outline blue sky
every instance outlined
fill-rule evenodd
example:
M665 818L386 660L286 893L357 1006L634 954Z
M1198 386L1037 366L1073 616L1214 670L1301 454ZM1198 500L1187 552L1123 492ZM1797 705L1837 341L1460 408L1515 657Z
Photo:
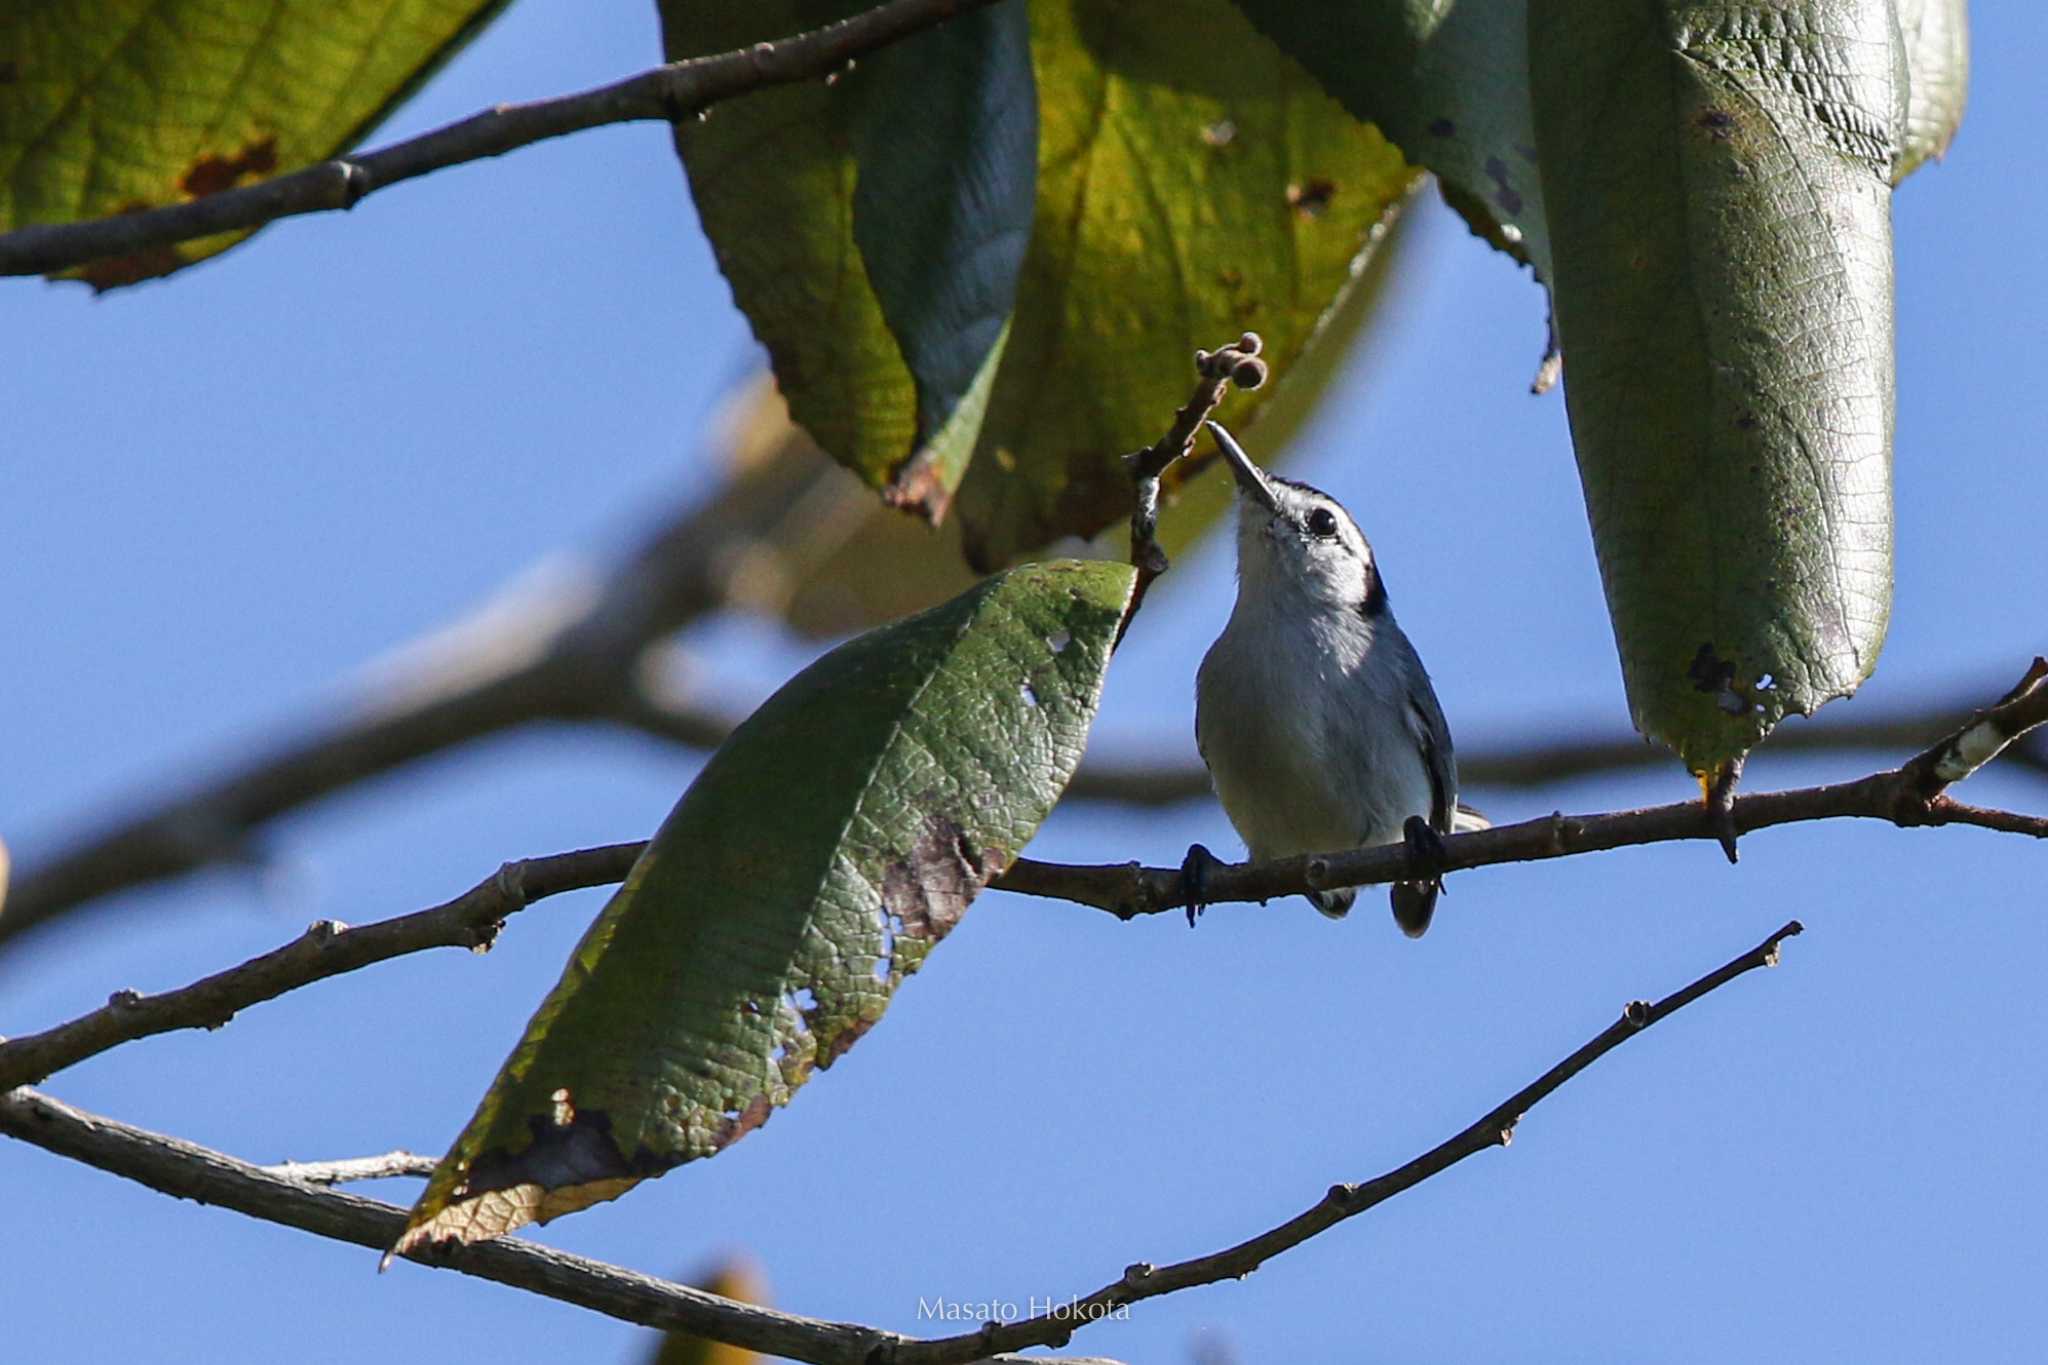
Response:
M1129 924L1063 904L989 894L853 1054L737 1148L542 1231L542 1240L657 1273L683 1274L735 1246L762 1262L781 1307L919 1332L917 1301L1067 1298L1122 1270L1224 1246L1310 1204L1332 1180L1374 1176L1463 1126L1607 1023L1625 1000L1669 991L1799 916L1783 970L1749 976L1619 1051L1531 1115L1516 1139L1236 1282L1146 1304L1074 1344L1136 1363L1187 1361L1204 1341L1257 1361L2014 1358L2048 1333L2040 1237L2044 935L2037 848L2010 836L1839 823L1759 833L1732 869L1710 845L1673 845L1459 875L1427 939L1403 940L1376 902L1334 924L1297 902ZM282 224L219 263L114 297L12 281L2 627L13 648L0 680L0 833L24 862L90 814L198 773L337 704L366 663L457 617L544 556L612 557L663 507L703 485L706 422L757 352L712 265L662 127L609 128L388 191L347 214ZM1537 289L1425 198L1403 286L1295 465L1358 514L1465 750L1531 734L1622 731L1626 715L1559 397L1526 394L1544 323ZM2036 378L2048 261L2027 235L2048 213L2038 162L2040 8L1980 6L1971 107L1954 151L1898 195L1898 586L1889 644L1855 711L2002 691L2044 644ZM10 1237L0 1276L10 1347L35 1360L634 1359L638 1329L487 1284L404 1265L378 1278L373 1254L166 1198L34 1150L0 1143ZM128 896L0 961L0 1032L24 1033L95 1005L116 987L168 988L280 943L315 918L378 919L451 896L507 858L644 836L689 781L690 757L625 735L563 728L512 736L435 760L283 822L264 873L220 872ZM600 901L593 891L522 914L489 956L421 955L304 990L208 1033L122 1047L49 1083L67 1101L268 1162L447 1145ZM379 136L637 70L658 51L652 9L524 0ZM1226 544L1180 564L1118 657L1094 752L1192 756L1192 670L1231 604ZM1166 812L1063 809L1030 850L1045 859L1177 861L1189 841L1239 848L1208 801ZM1499 819L1669 801L1692 790L1677 764L1530 792L1470 792ZM764 696L808 650L759 624L707 636L709 667L735 700ZM1752 761L1752 789L1858 775L1904 755L1772 756ZM1995 768L1969 783L1969 800L2041 809L2040 783Z

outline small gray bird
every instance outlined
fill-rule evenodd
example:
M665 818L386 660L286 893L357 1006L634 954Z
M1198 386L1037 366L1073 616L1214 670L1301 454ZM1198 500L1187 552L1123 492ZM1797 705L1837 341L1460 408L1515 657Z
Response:
M1486 825L1484 817L1459 806L1457 772L1450 733L1424 665L1392 615L1371 546L1339 502L1313 487L1264 473L1218 423L1209 424L1238 484L1238 593L1232 615L1197 672L1196 736L1223 808L1256 861L1406 841L1424 859L1441 855L1441 834ZM1435 879L1393 885L1392 914L1406 934L1420 937L1429 924L1442 883ZM1342 917L1355 900L1356 888L1318 890L1309 897L1326 916ZM1195 903L1211 854L1196 844L1183 867Z

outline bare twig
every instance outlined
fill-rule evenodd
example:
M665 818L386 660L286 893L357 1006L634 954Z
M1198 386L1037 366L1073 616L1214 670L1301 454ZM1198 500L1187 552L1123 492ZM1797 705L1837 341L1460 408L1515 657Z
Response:
M1110 1284L1053 1312L949 1338L922 1341L872 1328L769 1310L512 1238L423 1248L412 1258L505 1283L649 1327L686 1330L705 1337L822 1365L951 1365L980 1360L1023 1362L1009 1352L1032 1346L1064 1346L1076 1329L1127 1304L1250 1272L1276 1256L1491 1146L1506 1146L1524 1113L1607 1052L1661 1019L1751 969L1775 963L1779 942L1801 930L1794 921L1745 954L1654 1005L1632 1002L1617 1022L1459 1134L1404 1165L1367 1183L1336 1185L1312 1208L1237 1246L1163 1268L1136 1263ZM366 1247L390 1246L403 1229L406 1213L392 1205L320 1188L285 1170L256 1167L203 1147L89 1114L23 1087L0 1097L0 1132L165 1192Z
M1075 1327L1138 1301L1249 1274L1270 1259L1407 1190L1480 1151L1507 1146L1525 1113L1612 1049L1713 990L1754 969L1776 964L1780 942L1803 931L1794 920L1746 953L1655 1004L1631 1002L1615 1022L1559 1063L1456 1135L1396 1169L1364 1183L1333 1185L1315 1205L1285 1222L1239 1244L1211 1254L1165 1266L1136 1263L1111 1283L1050 1313L1010 1323L995 1324L977 1334L899 1347L890 1365L925 1365L945 1359L944 1350L955 1342L975 1341L985 1349L1015 1350L1035 1345L1063 1345Z
M1551 816L1443 838L1445 871L1507 863L1535 861L1632 846L1692 839L1720 841L1722 831L1713 814L1697 800L1603 814ZM1837 818L1876 818L1904 826L1960 824L2048 839L2048 817L1980 808L1942 798L1916 801L1896 770L1841 784L1735 796L1731 809L1737 833L1786 824ZM1377 884L1418 878L1429 873L1398 844L1263 862L1212 865L1204 882L1204 905L1255 902L1337 886ZM1064 865L1019 858L993 885L1003 889L1076 902L1127 917L1179 909L1185 906L1180 870L1134 864Z
M2048 839L2048 817L1980 808L1947 798L1946 787L1970 775L2022 735L2048 721L2048 662L2037 658L2022 682L1998 702L1898 768L1839 784L1733 796L1723 809L1690 801L1623 812L1546 818L1445 837L1440 868L1445 871L1509 862L1534 861L1622 847L1686 839L1726 840L1728 836L1777 825L1833 818L1876 818L1904 826L1960 824ZM1407 847L1397 844L1254 863L1213 865L1204 879L1205 904L1255 901L1338 886L1375 884L1427 876L1435 870L1413 862ZM1181 870L1126 864L1074 866L1019 859L993 884L1010 891L1069 900L1128 917L1179 909L1187 903Z
M201 1146L88 1113L24 1087L0 1096L0 1133L141 1183L164 1194L214 1205L340 1241L379 1250L391 1244L403 1229L407 1211L382 1202L312 1185ZM503 1238L462 1247L445 1247L410 1259L523 1289L647 1327L682 1330L765 1353L825 1365L868 1365L877 1350L919 1341L858 1324L832 1322L769 1309L514 1238ZM1014 1365L1059 1365L1039 1357L1006 1356L969 1343L919 1358L935 1365L988 1361Z
M190 202L85 222L28 226L0 235L0 275L42 274L221 233L254 228L284 217L348 208L380 189L448 167L499 155L555 137L612 124L640 121L682 121L726 99L766 87L824 78L855 58L994 0L892 0L823 29L744 50L668 64L593 90L524 104L501 105L432 132L356 156L338 158L249 186L213 194Z
M1202 426L1233 384L1243 389L1257 388L1269 377L1267 363L1258 357L1264 343L1257 333L1245 331L1238 340L1212 353L1198 350L1193 358L1199 378L1188 402L1178 410L1167 432L1154 445L1126 456L1135 482L1135 498L1131 526L1131 563L1140 571L1132 612L1151 581L1168 570L1167 560L1156 539L1161 477L1174 462L1189 455Z
M428 1177L438 1165L438 1158L397 1150L382 1155L317 1162L288 1161L260 1168L267 1173L308 1184L329 1186L352 1182L399 1177Z
M2048 720L2048 659L2037 657L2020 681L1999 702L1973 716L1972 720L1914 757L1901 770L1915 797L1930 802L1940 797L1947 786L1967 778L2021 736Z
M464 894L437 907L356 928L321 920L290 944L182 988L152 995L120 990L103 1007L37 1034L0 1041L0 1091L35 1081L124 1042L178 1029L220 1027L240 1010L316 981L408 953L442 945L485 950L505 918L535 901L567 891L621 881L644 844L634 842L509 863Z

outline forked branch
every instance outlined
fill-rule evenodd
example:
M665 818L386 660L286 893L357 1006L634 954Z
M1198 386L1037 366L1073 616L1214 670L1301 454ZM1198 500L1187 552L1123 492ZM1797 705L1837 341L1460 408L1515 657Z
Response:
M1383 883L1499 863L1535 861L1636 845L1691 839L1721 840L1730 820L1736 835L1783 824L1835 818L1875 818L1906 827L1957 824L2048 838L2048 818L1955 802L1945 791L2048 718L2048 661L2037 658L2014 690L1899 767L1844 783L1734 796L1725 815L1693 801L1620 812L1542 818L1444 838L1441 868L1424 867L1402 844L1314 854L1260 863L1220 864L1207 869L1204 903L1255 902L1332 887ZM1076 866L1019 859L993 885L1027 894L1069 900L1129 917L1183 908L1188 902L1180 869L1121 864Z

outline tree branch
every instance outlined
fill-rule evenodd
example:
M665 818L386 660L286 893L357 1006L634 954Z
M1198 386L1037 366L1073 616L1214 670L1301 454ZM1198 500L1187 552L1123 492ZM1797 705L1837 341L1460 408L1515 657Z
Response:
M636 841L509 863L466 893L440 906L355 928L331 920L317 922L293 942L187 986L151 996L128 990L116 991L105 1006L37 1034L0 1041L0 1092L36 1081L122 1043L183 1028L220 1028L242 1009L313 982L408 953L442 945L487 950L505 918L538 900L574 889L620 882L644 845Z
M2048 662L2038 659L2013 692L1901 766L1846 783L1735 796L1725 815L1694 801L1621 812L1545 818L1444 837L1442 863L1426 867L1401 844L1306 855L1261 863L1216 864L1204 876L1204 903L1249 902L1333 887L1391 882L1498 863L1533 861L1643 844L1688 839L1721 839L1729 823L1737 834L1784 824L1834 818L1876 818L1902 826L1961 824L2048 839L2048 818L1970 806L1946 797L1946 787L1968 776L2020 736L2048 720ZM1028 894L1070 900L1128 917L1183 908L1188 902L1180 870L1128 864L1076 866L1019 859L991 885Z
M1756 968L1777 965L1780 942L1803 931L1794 920L1746 953L1653 1005L1638 1001L1627 1004L1619 1019L1558 1064L1453 1137L1392 1171L1364 1183L1333 1185L1320 1201L1295 1217L1239 1244L1211 1254L1161 1267L1137 1262L1107 1285L1050 1313L1010 1323L994 1324L975 1334L902 1346L887 1358L891 1365L937 1365L954 1344L972 1342L988 1350L1015 1350L1034 1345L1063 1346L1074 1329L1130 1303L1249 1274L1274 1257L1420 1183L1480 1151L1509 1145L1516 1127L1527 1111L1611 1050L1704 995Z
M407 1211L382 1202L312 1185L207 1148L91 1114L24 1087L0 1096L0 1133L141 1183L164 1194L227 1208L246 1215L380 1251L402 1232ZM406 1258L505 1284L654 1329L679 1329L769 1354L824 1365L867 1365L878 1348L925 1344L892 1332L772 1310L511 1237L460 1247L447 1246ZM1000 1362L1006 1365L1061 1365L1041 1358L1000 1355L970 1342L919 1358L935 1365ZM1063 1365L1091 1365L1072 1359Z
M1743 955L1654 1005L1631 1002L1617 1022L1453 1138L1366 1184L1337 1184L1312 1208L1237 1246L1162 1268L1134 1263L1115 1282L1047 1314L932 1341L761 1308L513 1238L423 1247L409 1258L504 1283L653 1328L686 1330L708 1338L820 1365L959 1365L973 1361L1025 1362L1027 1358L1004 1353L1032 1346L1064 1346L1074 1330L1126 1304L1250 1273L1264 1262L1491 1146L1506 1146L1523 1114L1601 1056L1671 1013L1754 968L1776 964L1779 943L1802 930L1795 920ZM282 1169L256 1167L203 1147L86 1113L25 1087L0 1096L0 1132L164 1192L372 1249L392 1245L407 1215L395 1206L319 1187Z
M32 225L0 235L0 275L42 274L229 231L252 229L284 217L347 209L379 189L455 165L499 155L555 137L612 124L640 121L680 122L726 99L767 87L825 78L855 58L994 0L894 0L825 28L753 48L664 65L597 89L525 104L501 105L421 136L352 157L340 157L256 184L161 208L76 223Z
M1129 614L1135 614L1151 581L1167 571L1168 561L1156 538L1161 478L1170 465L1190 455L1201 428L1233 384L1242 389L1258 388L1268 377L1268 364L1259 356L1264 343L1258 333L1246 331L1238 340L1214 352L1197 350L1193 359L1199 378L1188 402L1177 410L1167 432L1151 446L1127 456L1134 483L1134 508L1131 520L1130 561L1140 575Z
M438 1158L396 1150L382 1155L317 1162L289 1161L259 1168L266 1173L305 1184L328 1186L357 1181L402 1177L429 1177L438 1164Z

